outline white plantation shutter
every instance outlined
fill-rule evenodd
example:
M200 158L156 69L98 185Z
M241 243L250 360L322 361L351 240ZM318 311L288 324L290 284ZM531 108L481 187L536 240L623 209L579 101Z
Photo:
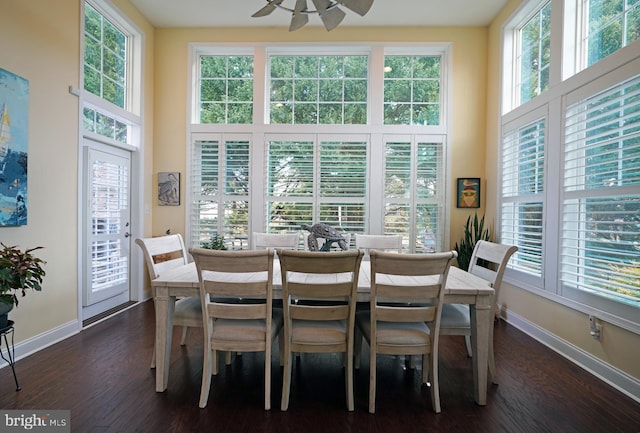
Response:
M444 232L444 202L445 198L444 147L441 137L396 136L398 137L387 137L385 144L384 183L384 234L395 235L402 235L404 248L411 252L429 252L442 251Z
M368 142L364 139L352 140L347 137L334 137L311 136L297 140L267 140L266 178L266 199L267 231L276 233L283 232L300 231L301 224L311 225L320 221L345 232L364 232L366 219L367 152Z
M367 176L367 143L363 141L323 141L320 143L319 184L320 220L341 231L352 233L365 233L366 212Z
M223 235L229 248L239 249L248 247L249 185L249 162L250 148L249 141L241 137L225 137L219 136L206 140L196 140L193 144L193 154L191 172L191 245L199 246L208 241L215 235Z
M518 250L510 260L509 267L537 277L542 277L543 212L544 208L543 186L544 182L545 133L545 119L541 118L503 134L501 193L502 197L500 242L518 246Z
M640 75L567 106L565 116L564 175L564 196L562 212L563 223L561 260L561 280L565 289L573 289L605 299L614 299L627 306L640 307L640 286L638 282L640 263L638 256L640 249Z

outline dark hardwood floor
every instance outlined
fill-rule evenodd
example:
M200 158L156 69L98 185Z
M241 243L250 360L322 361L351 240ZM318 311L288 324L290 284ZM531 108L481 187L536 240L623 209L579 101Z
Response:
M303 355L295 366L290 405L287 412L280 411L282 371L275 355L273 361L272 384L272 411L263 410L263 355L248 353L234 359L231 367L222 365L220 374L213 378L208 407L198 408L202 357L202 332L191 332L187 347L179 347L177 330L174 339L168 391L156 394L154 370L149 368L154 336L154 311L152 302L145 302L87 329L75 336L18 361L16 369L22 390L16 393L11 368L0 369L0 409L71 410L71 431L80 433L179 432L264 432L268 433L363 432L465 432L640 433L640 405L504 322L497 323L495 332L499 385L490 385L487 406L481 407L474 403L471 361L466 356L462 336L441 338L440 371L442 414L432 413L429 389L420 385L420 373L407 368L396 358L379 358L377 414L368 414L368 357L363 355L363 366L355 375L356 411L346 411L343 372L340 359L334 355Z

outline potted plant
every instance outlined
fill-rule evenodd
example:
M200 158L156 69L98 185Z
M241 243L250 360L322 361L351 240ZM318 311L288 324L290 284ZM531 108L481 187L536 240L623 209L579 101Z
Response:
M224 240L223 236L216 234L211 237L210 241L206 241L202 243L201 247L206 249L219 250L227 250L227 247Z
M18 306L19 302L19 296L24 297L29 289L40 291L45 272L43 266L46 262L31 253L44 247L36 247L22 251L16 246L8 246L0 242L0 329L7 327L7 316L14 306Z
M476 212L472 222L470 215L468 218L464 230L464 235L460 242L460 244L456 243L454 249L458 254L457 261L460 269L467 271L469 267L471 257L477 241L482 240L490 241L490 234L489 229L484 227L485 219L484 214L479 220Z

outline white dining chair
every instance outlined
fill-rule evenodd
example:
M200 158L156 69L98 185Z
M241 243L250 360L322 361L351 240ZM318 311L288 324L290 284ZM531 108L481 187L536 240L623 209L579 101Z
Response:
M445 288L450 266L457 255L455 251L430 254L401 254L372 250L370 254L371 268L370 310L358 312L356 320L355 353L355 365L359 365L362 338L369 342L370 356L369 413L375 413L377 370L377 355L422 355L422 382L430 385L433 410L437 413L441 411L438 374L438 360L439 328Z
M370 250L374 249L380 251L395 252L399 253L402 252L402 235L379 235L359 234L355 234L355 248L364 250L365 256L369 254Z
M138 238L134 241L139 245L143 252L149 276L151 280L155 279L167 271L187 264L188 260L187 251L182 236L178 234L147 238ZM176 300L173 316L173 322L174 326L181 326L182 330L181 345L185 345L189 327L198 328L202 328L202 315L200 299L196 297L189 297ZM156 352L155 342L154 346L151 364L151 368L155 368ZM155 300L155 292L153 295Z
M505 245L479 239L474 248L470 261L468 272L488 281L494 290L492 304L493 312L492 317L496 316L498 298L504 273L509 260L514 253L518 250L518 246ZM471 335L471 323L469 305L463 304L444 304L440 329L441 335L459 335L464 336L468 355L472 357L472 352L470 339ZM493 323L490 327L488 356L489 372L493 382L496 382L494 349L493 340Z
M237 251L211 250L191 247L190 252L196 264L204 322L204 351L202 377L199 405L202 409L207 405L211 384L211 376L218 374L217 352L264 352L264 409L269 410L271 406L271 364L272 342L280 332L283 323L282 314L273 309L273 267L274 251L270 249Z
M356 294L358 283L359 271L363 253L358 250L342 251L330 253L326 252L295 251L282 249L277 251L281 270L284 319L284 363L281 410L288 410L291 382L293 353L345 353L345 374L347 407L349 411L354 411L353 374L353 355Z
M267 233L253 232L252 237L252 249L256 250L260 249L271 248L273 249L278 248L290 249L297 250L299 245L300 237L300 233Z

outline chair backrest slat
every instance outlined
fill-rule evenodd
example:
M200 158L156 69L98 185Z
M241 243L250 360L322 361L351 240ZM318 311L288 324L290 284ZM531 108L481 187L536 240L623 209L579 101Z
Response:
M355 234L355 247L358 249L363 249L367 254L370 250L389 251L398 252L398 253L402 252L402 235L377 235Z
M257 250L267 248L280 248L297 250L299 245L300 237L300 233L285 233L281 234L271 233L264 233L254 232L252 238L252 249Z
M135 240L142 250L144 254L149 275L152 280L159 277L163 272L187 264L188 260L187 251L182 236L178 234L147 238L139 238Z

